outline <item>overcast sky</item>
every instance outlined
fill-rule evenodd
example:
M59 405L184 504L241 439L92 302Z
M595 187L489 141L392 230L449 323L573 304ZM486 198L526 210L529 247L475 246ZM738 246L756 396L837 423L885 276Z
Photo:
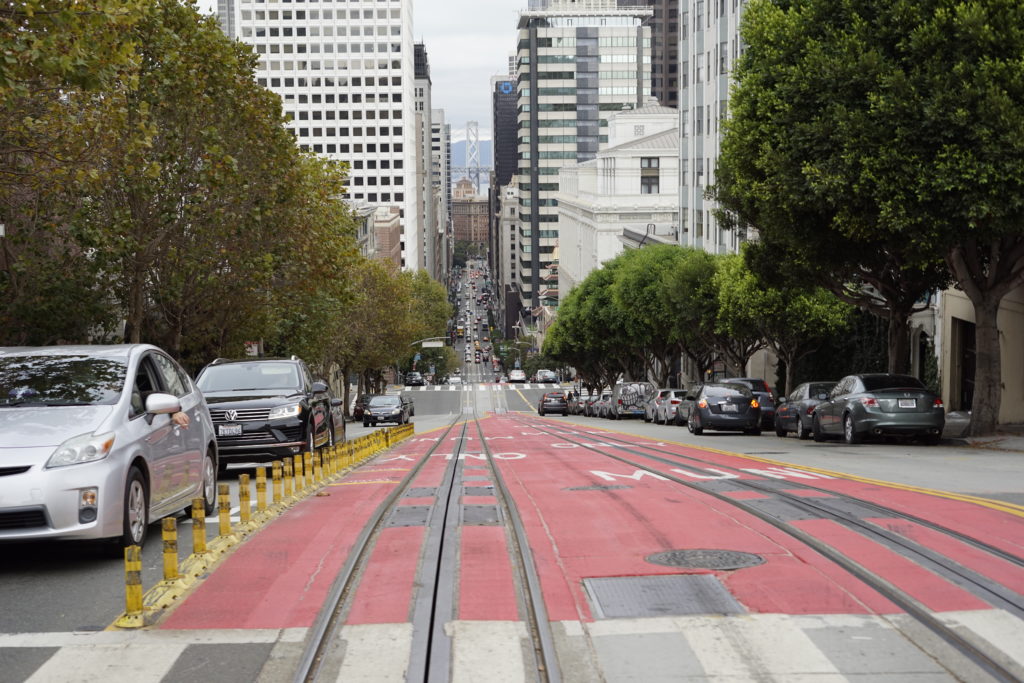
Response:
M414 40L425 43L430 64L433 89L433 107L446 110L446 121L451 124L454 140L464 139L465 122L472 120L478 121L481 139L490 138L490 78L494 75L507 73L508 56L516 49L518 12L527 8L527 0L414 0ZM214 13L216 0L198 0L198 8L205 13Z

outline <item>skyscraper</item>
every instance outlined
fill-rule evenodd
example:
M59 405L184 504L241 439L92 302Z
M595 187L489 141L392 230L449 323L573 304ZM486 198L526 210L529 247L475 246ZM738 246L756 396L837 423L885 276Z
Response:
M402 263L405 268L419 269L423 263L423 228L417 219L421 209L416 172L417 137L414 91L414 53L412 29L412 0L352 0L336 7L333 3L281 6L248 0L218 0L218 18L227 35L252 45L259 56L257 81L279 95L298 144L304 149L350 163L350 179L346 198L357 204L398 207L402 230Z
M679 66L680 62L679 51L680 30L686 27L679 22L680 0L647 0L647 4L652 8L653 13L649 23L651 28L652 46L652 93L663 106L679 107Z
M520 15L518 35L518 171L517 176L519 211L518 260L521 303L527 314L536 317L540 306L557 304L557 297L541 297L541 282L550 281L558 243L557 214L558 169L564 165L594 159L600 142L607 141L607 114L643 105L651 94L651 38L646 22L653 13L644 0L531 0L527 11Z

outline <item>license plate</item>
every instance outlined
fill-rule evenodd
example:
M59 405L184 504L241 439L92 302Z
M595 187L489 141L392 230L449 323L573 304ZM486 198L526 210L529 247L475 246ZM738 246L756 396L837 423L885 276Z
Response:
M916 408L916 399L912 398L898 398L898 404L899 408Z
M242 424L220 424L218 427L218 436L228 437L231 436L242 436Z
M738 412L738 405L726 403L721 405L722 412Z

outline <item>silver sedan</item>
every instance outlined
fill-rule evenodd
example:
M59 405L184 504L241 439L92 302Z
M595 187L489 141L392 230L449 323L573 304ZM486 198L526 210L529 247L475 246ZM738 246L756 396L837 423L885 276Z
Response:
M217 452L212 423L205 400L185 371L175 361L155 346L137 344L104 346L0 347L0 458L5 476L0 477L0 542L36 539L114 539L116 546L142 545L149 523L188 508L194 498L203 498L208 515L213 510L216 490Z

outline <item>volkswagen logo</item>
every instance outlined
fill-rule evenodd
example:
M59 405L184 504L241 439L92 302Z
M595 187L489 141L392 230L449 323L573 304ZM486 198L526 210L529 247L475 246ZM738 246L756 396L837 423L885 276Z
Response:
M225 411L225 420L232 422L237 420L237 414L238 416L237 410L231 409Z

